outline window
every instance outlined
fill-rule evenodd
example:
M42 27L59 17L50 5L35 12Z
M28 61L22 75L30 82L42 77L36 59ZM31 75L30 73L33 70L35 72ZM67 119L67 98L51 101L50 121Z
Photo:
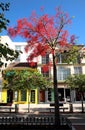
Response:
M80 53L77 57L77 61L76 61L79 65L81 62L81 58Z
M35 103L35 90L31 90L31 102L34 103Z
M42 73L44 77L49 77L49 72L44 72Z
M79 66L75 67L74 68L74 74L82 74L82 67L77 67Z
M14 94L14 101L18 101L18 91L15 91Z
M75 89L76 95L76 101L80 101L81 99L81 94L78 90L77 88Z
M42 73L44 77L49 77L49 70L48 66L43 67L45 66L43 66L41 69L41 73ZM46 64L45 65L49 63L49 54L47 52L46 56L42 56L42 64Z
M27 93L26 92L28 91L24 90L21 90L21 101L26 101Z
M52 92L51 88L48 88L48 101L52 101Z
M63 67L59 67L57 72L57 76L58 80L65 80L69 75L70 77L70 69L68 68Z
M46 56L42 56L42 64L46 64L49 63L49 54L47 52Z
M65 93L66 101L70 102L68 101L70 101L70 89L65 88L67 89L65 89Z
M59 101L64 101L64 89L62 88L58 88L58 91Z
M44 77L49 77L49 71L44 72L43 69L44 68L41 68L41 72Z
M66 62L65 58L66 60L65 50L64 53L59 53L55 56L57 56L57 62L60 63L66 63Z
M58 63L62 63L62 55L61 54L57 54L57 59Z
M76 95L76 101L81 101L81 93L78 88L75 89ZM85 92L83 92L83 99L85 102Z
M20 45L16 45L15 48L15 50L19 51L17 52L21 51L21 46ZM16 60L16 61L20 61L20 54L17 59Z

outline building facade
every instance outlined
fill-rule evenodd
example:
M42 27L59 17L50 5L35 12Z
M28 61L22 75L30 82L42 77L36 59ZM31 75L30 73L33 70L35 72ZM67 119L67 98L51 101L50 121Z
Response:
M80 94L77 89L71 91L65 83L66 78L71 75L74 74L85 74L85 59L84 57L79 65L79 63L71 64L73 63L68 64L66 63L62 63L62 57L60 56L57 65L56 63L57 73L57 82L58 80L57 86L58 84L59 100L62 102L75 102L80 101ZM14 92L10 94L10 92L11 91L2 89L2 86L0 81L0 102L9 102L23 104L32 103L36 104L43 103L47 103L54 102L54 93L53 86L48 86L50 87L45 90L37 89L29 91L29 90L24 91L26 90L15 92ZM22 52L16 60L11 62L4 61L4 65L0 68L0 72L10 65L12 66L19 63L23 62L24 63L28 61L26 60L29 54L26 53L24 49L24 48L27 43L25 42L12 42L10 38L7 36L3 36L2 38L2 42L5 43L5 42L9 43L9 46L14 49L21 51L23 51ZM34 60L37 62L37 68L43 75L44 76L49 77L52 81L53 71L53 67L51 66L46 73L45 71L44 73L42 66L52 60L52 56L48 54L45 55L47 56L40 57L42 56L36 57L38 58ZM85 101L85 91L83 97ZM11 95L11 99L12 100L8 100L10 97L10 95ZM82 51L84 51L84 47L82 47ZM0 75L1 79L2 81L2 77Z

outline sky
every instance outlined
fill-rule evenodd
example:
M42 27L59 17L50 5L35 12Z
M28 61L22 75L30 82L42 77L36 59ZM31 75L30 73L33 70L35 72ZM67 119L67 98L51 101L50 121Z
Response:
M9 27L13 26L12 27L16 25L18 19L25 18L25 17L28 18L34 10L40 15L40 7L44 7L44 13L46 13L50 15L55 15L55 8L60 6L61 8L64 12L68 12L69 16L70 17L74 16L74 18L72 20L72 24L67 27L69 28L67 28L70 35L74 34L77 38L76 40L77 44L81 44L85 45L85 0L0 0L0 2L6 3L4 2L10 3L10 9L7 13L6 11L6 19L7 17L10 21L9 25L7 26ZM21 39L23 38L17 37L13 39L12 38L13 42L20 42L25 40ZM3 31L0 35L7 35L7 32L5 31Z

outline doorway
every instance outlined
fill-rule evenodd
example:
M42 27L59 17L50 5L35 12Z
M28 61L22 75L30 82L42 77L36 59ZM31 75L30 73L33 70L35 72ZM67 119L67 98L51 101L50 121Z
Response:
M39 98L40 102L45 102L45 90L40 90L40 93Z
M13 90L7 90L7 103L8 103L12 104L13 100Z

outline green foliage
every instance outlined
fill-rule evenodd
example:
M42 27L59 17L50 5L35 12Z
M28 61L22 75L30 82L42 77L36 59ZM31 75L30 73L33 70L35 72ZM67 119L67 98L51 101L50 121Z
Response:
M3 63L1 59L3 56L7 62L9 59L11 61L17 58L20 52L19 52L15 50L15 52L12 48L11 50L6 42L5 45L1 43L0 44L0 66L4 65L3 64Z
M70 87L72 89L78 88L79 91L82 92L85 90L85 74L80 74L78 75L73 75L68 77L65 82L67 83L68 87Z
M62 57L63 61L61 62L65 63L69 63L68 64L72 62L73 64L76 63L80 63L80 59L84 57L80 57L81 54L80 51L81 48L79 46L73 45L70 49L65 51L62 53L61 54L63 58Z
M75 87L75 86L74 82L75 84L74 79L75 81L74 76L69 76L66 80L65 82L68 86L69 87L72 89L76 88Z
M18 70L14 69L16 70L8 70L4 72L3 77L4 78L3 82L3 86L5 86L2 88L15 90L24 89L30 89L39 88L44 89L50 85L50 82L45 78L47 77L43 77L42 74L40 74L37 70L33 69L25 70L27 69L22 70Z
M20 52L16 51L17 50L13 51L15 50L9 48L8 44L6 42L5 44L1 43L1 39L0 42L0 68L3 64L2 58L5 58L7 62L9 59L11 61L17 58ZM7 27L7 26L9 22L9 20L5 18L5 12L8 11L9 11L9 6L10 4L9 3L3 4L5 3L0 3L0 32L1 32L5 29L6 31Z
M84 97L85 87L85 74L80 74L78 75L74 75L67 78L66 82L69 88L70 87L72 89L73 89L77 88L78 90L81 94L81 100L82 108L82 112L84 112L83 98Z
M5 3L7 4L1 3L0 4L0 31L1 33L4 28L6 31L7 27L7 26L10 21L6 18L5 17L5 11L9 11L9 9L10 3Z

